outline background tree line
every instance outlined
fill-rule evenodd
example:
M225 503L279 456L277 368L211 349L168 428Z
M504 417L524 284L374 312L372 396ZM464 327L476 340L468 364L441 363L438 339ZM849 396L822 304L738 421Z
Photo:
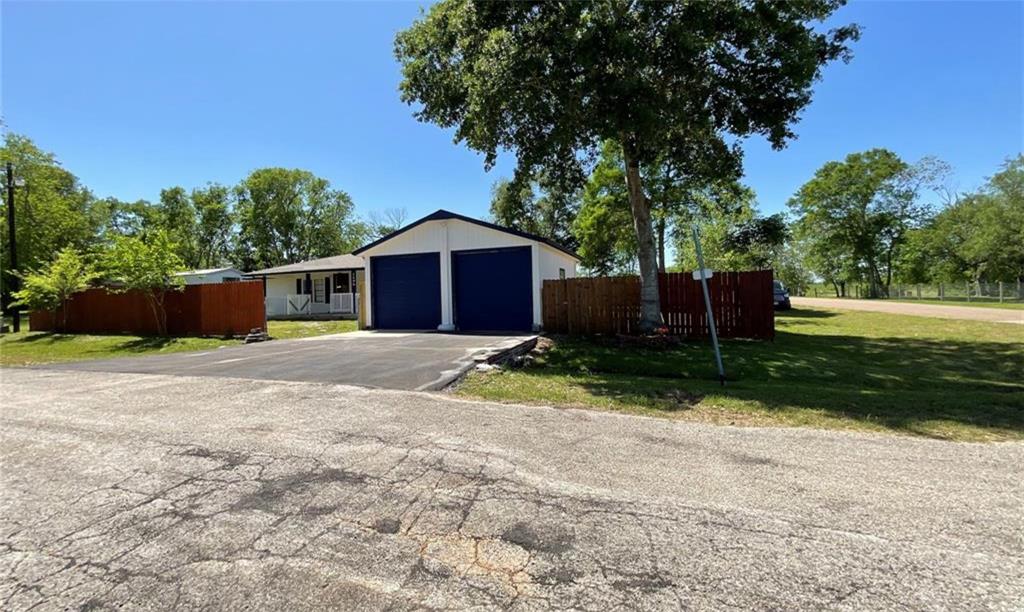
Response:
M130 202L111 197L98 198L73 174L61 166L53 154L40 150L28 137L7 133L0 154L0 159L13 163L15 175L25 183L15 193L18 260L20 270L33 270L49 264L65 247L87 254L111 246L120 236L147 239L162 232L184 269L206 268L231 265L246 271L345 253L404 222L404 210L397 209L374 213L365 219L357 217L351 197L325 179L301 169L263 168L253 171L236 185L209 184L190 189L175 185L162 190L156 203L144 200ZM0 259L4 270L10 269L6 247ZM3 223L0 236L7 245L7 223Z
M644 167L657 243L659 270L694 270L697 266L689 228L699 227L706 265L717 270L774 269L777 277L799 293L816 281L832 284L837 296L846 296L852 283L864 284L875 297L887 295L893 283L988 282L1024 280L1024 155L1010 159L976 192L958 193L947 187L952 168L931 156L910 164L889 150L874 149L825 164L787 203L789 212L761 216L753 190L743 185L735 174L702 182L679 180L663 162ZM544 235L576 248L587 271L596 275L635 274L638 268L636 235L632 226L622 158L615 143L607 143L581 189L566 189L549 179L550 172L498 180L493 189L490 213L497 223Z

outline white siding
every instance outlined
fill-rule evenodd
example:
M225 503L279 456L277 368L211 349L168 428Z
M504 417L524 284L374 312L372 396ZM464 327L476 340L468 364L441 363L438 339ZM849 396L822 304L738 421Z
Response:
M565 268L567 277L575 277L576 262L572 257L537 241L455 219L426 222L362 253L367 262L374 256L437 252L441 254L442 330L452 330L452 297L449 275L452 251L525 246L531 247L532 259L534 325L539 328L541 324L541 284L544 279L559 278L559 268ZM365 300L367 324L372 326L372 298L370 289L370 266L367 265Z
M305 279L306 273L271 275L266 277L266 291L265 300L268 316L281 316L285 313L287 296L297 294L296 280ZM330 312L328 296L328 301L324 303L312 303L313 314L326 314ZM312 279L323 279L327 277L333 278L336 271L318 271L309 273ZM358 286L355 280L352 284L351 292L356 293ZM356 279L361 278L362 271L356 270ZM335 292L333 284L330 291Z
M199 274L180 274L186 285L207 284L214 284L224 282L225 278L231 279L235 281L240 281L243 277L241 272L234 269L227 269L214 272Z

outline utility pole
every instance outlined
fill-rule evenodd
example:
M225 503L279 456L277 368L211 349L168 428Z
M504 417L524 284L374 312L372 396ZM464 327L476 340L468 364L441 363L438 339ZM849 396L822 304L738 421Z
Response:
M20 321L19 308L13 305L14 293L18 288L19 280L15 273L18 268L16 242L13 165L9 160L6 164L6 194L8 230L8 241L10 252L7 287L8 293L7 313L12 317L12 330L16 333L20 331Z

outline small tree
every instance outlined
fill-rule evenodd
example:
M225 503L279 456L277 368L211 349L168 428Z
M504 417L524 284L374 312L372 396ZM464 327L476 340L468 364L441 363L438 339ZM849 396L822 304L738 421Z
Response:
M183 279L174 273L184 270L184 264L175 251L175 246L166 232L161 230L153 233L144 240L133 237L118 237L105 257L104 268L108 278L116 284L111 287L111 291L121 293L136 290L144 294L156 320L158 335L167 335L167 320L164 300L167 291L182 290L184 284Z
M85 290L98 275L74 248L65 248L59 252L55 258L42 269L22 275L22 289L14 293L19 305L23 305L32 310L40 310L51 311L59 331L66 331L67 323L67 302L73 294ZM58 323L58 309L62 309L60 319Z

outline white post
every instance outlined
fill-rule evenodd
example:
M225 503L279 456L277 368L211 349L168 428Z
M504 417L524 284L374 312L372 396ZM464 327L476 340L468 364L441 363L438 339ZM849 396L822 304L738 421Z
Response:
M448 234L449 226L448 221L442 221L442 231L440 255L440 280L442 321L438 326L438 331L455 331L453 316L451 282L451 257L449 247L449 238Z
M939 282L938 288L939 300L942 301L944 300L944 288L943 283Z
M725 386L725 374L720 351L715 323L708 290L707 281L697 225L695 223L692 227L692 233L695 246L695 252L700 273L699 274L708 318L709 328L714 350L721 385Z
M965 284L966 290L966 294L967 302L970 303L971 301L971 285L970 281L966 281Z
M1004 281L999 281L999 303L1003 303L1004 299L1003 282Z

